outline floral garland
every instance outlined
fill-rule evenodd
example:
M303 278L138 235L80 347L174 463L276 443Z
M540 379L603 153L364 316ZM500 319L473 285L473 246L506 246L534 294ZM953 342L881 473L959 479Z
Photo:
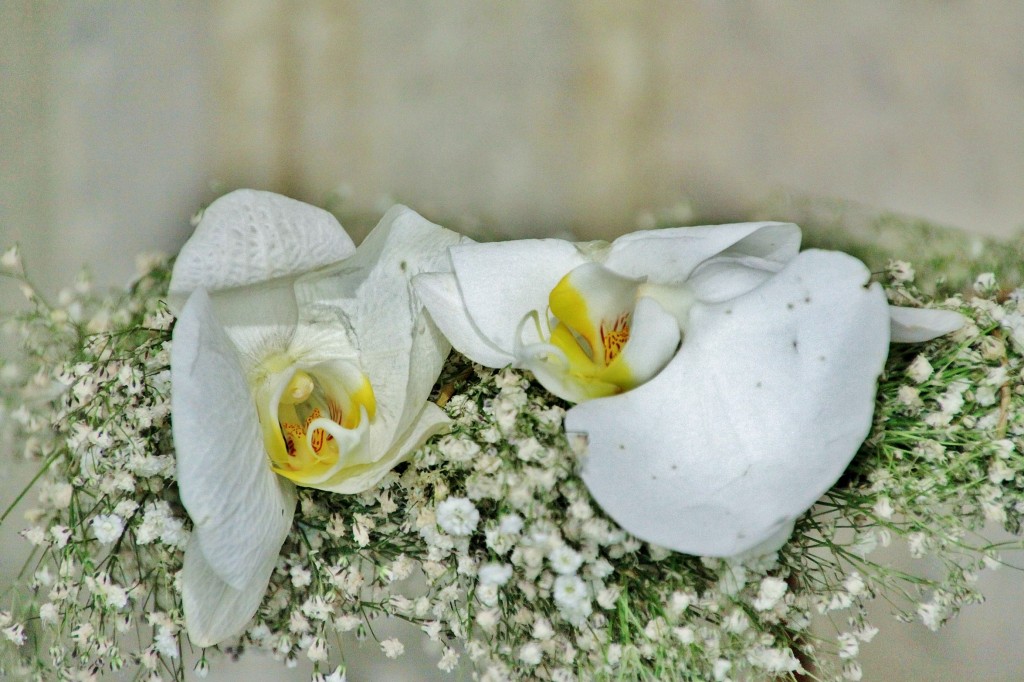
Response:
M286 663L303 656L314 662L315 679L343 680L345 667L339 632L371 638L375 619L394 616L415 623L436 646L437 666L449 672L468 665L477 679L625 679L680 680L797 679L806 672L820 679L861 679L857 651L879 631L866 620L865 604L877 595L890 597L901 616L934 629L979 597L973 586L979 570L999 566L1001 549L976 535L986 521L999 521L1016 534L1024 508L1022 468L1024 296L1003 294L990 274L979 278L968 301L954 295L940 304L967 317L960 329L924 344L893 347L873 399L871 431L839 481L804 515L777 550L703 559L640 540L607 515L579 474L583 445L562 427L569 404L517 369L483 367L453 352L418 399L431 405L422 437L346 495L326 487L282 488L295 499L294 516L273 549L266 589L255 595L254 618L210 642L187 629L186 548L197 541L196 506L177 485L182 471L180 425L172 436L172 368L184 338L164 300L177 303L170 262L157 258L142 259L140 277L126 293L111 297L94 294L85 278L50 304L31 284L14 249L0 260L3 275L20 283L31 308L7 318L2 329L23 350L0 367L9 442L41 467L30 487L3 511L3 521L31 488L38 497L22 535L36 551L0 613L5 673L33 679L97 679L107 671L136 667L145 679L184 679L188 666L203 674L217 663L206 643L240 653L249 647L267 650ZM871 552L898 537L906 540L914 557L935 556L944 570L935 578L898 572L872 560ZM893 305L919 306L930 299L914 287L911 266L894 261L886 271L885 294ZM369 316L347 307L353 335L373 334ZM809 624L824 613L839 627L834 638L822 638ZM401 656L407 643L391 638L378 643L384 656ZM385 446L369 457L366 471L394 454ZM372 420L366 397L354 402L366 425ZM434 408L451 424L435 436ZM292 373L277 394L303 386ZM326 317L307 318L311 332L322 331ZM326 247L323 266L340 257Z

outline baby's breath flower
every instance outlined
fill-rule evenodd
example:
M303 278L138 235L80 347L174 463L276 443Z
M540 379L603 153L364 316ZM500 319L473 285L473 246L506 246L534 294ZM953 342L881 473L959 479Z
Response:
M437 505L437 523L445 532L455 536L463 536L470 535L476 528L480 519L480 514L471 501L465 498L450 497Z
M570 547L566 545L562 545L552 549L548 554L548 560L554 572L561 575L574 575L582 564L583 560L582 556Z
M773 576L768 576L762 580L756 597L753 603L754 608L759 611L766 611L772 609L783 597L787 590L787 586L784 580Z
M487 585L502 586L507 583L513 573L513 569L511 565L501 563L491 562L481 566L478 572L478 579L480 584Z
M850 659L856 657L859 652L859 640L851 633L842 633L838 636L839 650L839 657L843 659Z
M24 644L26 640L25 629L23 623L15 623L2 629L3 637L17 646L20 646Z
M499 530L502 534L509 535L514 535L520 533L523 528L523 520L518 514L507 514L500 517L499 522Z
M39 607L39 615L42 622L49 625L56 624L59 620L59 610L56 604L52 602L46 602Z
M859 682L863 677L861 665L855 661L850 661L843 666L842 673L843 679L852 682Z
M350 632L362 624L362 619L357 616L349 614L345 614L335 620L335 629L339 632Z
M554 581L552 593L555 602L564 618L572 622L576 622L586 618L590 614L591 608L590 599L586 585L577 575L560 575Z
M94 535L99 542L103 544L111 544L117 541L121 536L124 530L124 523L122 518L114 513L107 515L98 515L92 519L91 525Z
M756 667L776 675L781 675L787 673L799 672L803 670L798 659L789 648L756 647L748 656L748 660Z
M295 565L297 566L292 566L289 572L290 574L292 585L297 588L302 588L308 586L312 583L312 573L304 567Z
M739 563L725 563L723 572L720 577L720 582L719 587L724 595L734 595L740 592L746 584L747 578L747 570L745 566Z
M990 272L979 274L974 282L973 287L976 293L983 295L991 294L996 289L996 278L994 273Z
M918 355L906 370L907 376L916 383L920 384L928 380L932 376L934 369L926 356L922 355Z
M315 637L307 648L306 653L307 657L312 661L316 663L326 661L328 658L327 642L321 637Z
M0 258L0 267L14 274L20 274L24 271L19 248L16 244L4 251Z
M46 541L46 532L41 526L35 526L21 531L20 535L26 539L31 544L35 546L42 546Z
M521 647L518 654L518 659L530 667L539 665L543 657L543 651L539 643L535 642L529 642Z
M486 632L493 632L496 628L501 620L501 612L495 608L485 608L478 611L476 615L476 624Z
M456 651L450 648L445 648L437 666L442 672L451 673L458 667L460 655Z
M887 264L886 271L891 280L896 284L907 284L913 282L915 275L915 271L913 267L910 263L903 261L890 259Z

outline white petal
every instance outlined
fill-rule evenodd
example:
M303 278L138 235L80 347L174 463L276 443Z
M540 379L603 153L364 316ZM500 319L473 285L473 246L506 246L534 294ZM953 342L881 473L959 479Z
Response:
M416 294L428 311L433 321L457 351L476 362L488 367L498 368L510 365L514 358L510 352L500 349L485 337L469 316L454 274L447 272L421 274L414 278L413 283Z
M759 222L712 226L687 227L642 231L624 235L613 242L604 263L608 267L629 277L649 277L650 281L658 283L679 282L688 278L699 264L717 255L738 256L752 256L784 265L797 255L800 242L800 230L796 225L785 223Z
M948 310L911 308L894 306L890 306L891 324L891 341L895 343L912 343L925 342L960 329L966 322L966 318L958 312Z
M312 487L343 494L355 494L371 488L392 469L405 460L432 436L444 432L450 427L451 421L444 412L435 403L425 403L407 432L397 439L390 450L374 463L345 469L338 473L333 480Z
M182 597L186 626L191 642L200 647L212 646L242 632L262 602L280 550L280 546L270 553L249 581L237 589L224 582L205 560L197 540L193 537L186 550L182 576Z
M706 303L719 302L738 297L757 287L777 273L784 265L771 260L748 256L717 256L699 265L686 283L696 298Z
M278 552L289 530L296 499L292 485L272 473L263 443L255 404L233 346L214 315L206 292L200 288L189 298L174 328L171 358L173 433L176 452L178 483L182 502L193 521L195 537L210 568L224 581L237 589L249 584L263 565Z
M348 325L352 341L357 347L359 364L373 387L377 408L376 417L369 427L374 458L388 452L394 439L406 431L423 408L450 349L413 294L411 278L425 271L436 271L446 267L448 248L465 240L460 235L433 224L406 207L395 207L388 212L353 256L339 266L297 281L296 292L302 319L294 340L296 352L307 357L318 352L308 340L325 343L325 334L315 333L317 327L336 333L340 320Z
M198 287L213 291L252 284L276 278L296 275L344 259L355 250L352 241L331 213L274 193L244 189L226 194L206 208L194 234L182 248L175 262L170 289L171 298L186 296Z
M871 275L860 261L838 252L806 251L772 279L736 301L694 305L680 352L653 380L623 395L580 404L568 412L565 429L589 435L582 477L601 506L627 530L641 538L685 553L733 557L774 536L778 542L784 530L839 478L870 429L877 381L888 351L888 307L879 285L866 286Z
M210 297L216 316L242 354L244 360L275 351L283 351L287 346L297 322L298 315L294 292L294 278L285 278L240 288L223 290Z
M571 242L552 239L530 239L513 241L459 246L451 249L452 265L469 318L491 344L502 351L510 353L514 350L517 330L524 317L536 310L544 320L550 292L566 274L576 267L588 261ZM469 358L484 365L483 360L467 354Z

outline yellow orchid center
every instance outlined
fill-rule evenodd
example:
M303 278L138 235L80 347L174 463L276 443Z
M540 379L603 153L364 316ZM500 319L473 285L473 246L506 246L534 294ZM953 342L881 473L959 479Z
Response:
M617 394L637 385L635 377L623 352L630 340L634 305L638 284L630 280L615 277L614 281L607 281L607 273L601 289L594 290L592 273L577 268L566 275L552 290L549 297L549 311L557 321L548 341L564 355L567 375L587 397L594 398Z
M347 450L359 445L364 429L363 416L370 420L374 419L376 406L373 390L366 376L352 368L325 366L304 370L286 366L274 372L282 361L272 361L264 364L269 373L257 395L258 409L266 448L272 468L275 472L300 484L319 482L343 465Z
M590 262L574 268L559 281L549 294L546 332L537 310L529 314L520 322L514 352L517 366L531 370L542 385L559 397L574 402L615 395L631 389L651 379L668 363L679 347L682 332L678 319L666 310L686 306L689 295L684 287L657 285L621 275L596 262ZM522 340L526 326L530 319L534 321L539 342L527 343Z

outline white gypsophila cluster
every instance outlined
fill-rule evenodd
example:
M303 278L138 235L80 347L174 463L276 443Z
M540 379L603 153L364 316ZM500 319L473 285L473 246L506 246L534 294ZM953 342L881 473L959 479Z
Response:
M35 505L23 515L29 526L21 534L42 552L31 581L39 627L32 637L49 636L51 643L43 656L18 662L21 674L39 679L86 679L133 664L152 671L166 667L157 660L179 657L179 613L174 585L181 549L188 537L184 516L173 494L174 457L170 447L167 337L173 320L160 300L167 278L166 259L149 259L130 293L116 297L95 295L85 274L51 301L45 299L25 276L16 252L6 252L2 265L14 267L31 309L3 319L3 333L17 340L21 352L1 357L5 406L24 456L43 462L47 475L35 486ZM144 527L155 504L163 510L160 528L145 547ZM135 650L136 634L148 631L154 642L147 649ZM142 611L161 624L137 621Z
M289 666L308 658L316 681L346 678L340 632L367 641L377 618L400 618L416 624L435 649L437 669L479 680L771 680L810 669L822 680L858 680L863 674L856 658L880 630L866 619L865 603L878 593L888 595L904 618L935 629L975 599L977 573L1001 561L994 549L965 541L988 520L1018 532L1024 505L1020 474L1024 449L1024 366L1014 334L1024 316L1024 296L1001 297L997 281L984 279L973 299L944 302L969 314L972 322L950 338L893 352L880 386L875 429L842 481L797 524L793 538L777 553L743 560L698 559L639 541L618 528L596 505L577 476L579 458L561 427L566 407L517 370L483 370L453 355L439 381L436 398L455 423L451 433L435 438L372 489L353 496L301 489L296 517L258 612L239 641L223 646L234 654L257 647ZM92 295L85 280L50 305L22 281L33 308L3 324L26 348L21 357L4 359L0 373L16 451L50 468L34 490L39 503L28 512L24 539L41 550L18 611L0 612L0 641L11 653L3 672L36 679L98 679L108 671L135 668L140 679L183 679L187 634L183 629L179 576L190 527L178 501L168 423L167 359L171 319L160 302L168 269L154 260L129 295L111 301ZM912 556L930 558L944 570L936 577L898 575L873 562L874 549L904 540ZM903 306L930 300L913 286L913 267L890 266L889 298ZM416 643L390 638L373 645L383 657L398 657ZM809 632L815 619L838 626L833 639ZM213 655L201 655L195 672L202 676L220 661Z

